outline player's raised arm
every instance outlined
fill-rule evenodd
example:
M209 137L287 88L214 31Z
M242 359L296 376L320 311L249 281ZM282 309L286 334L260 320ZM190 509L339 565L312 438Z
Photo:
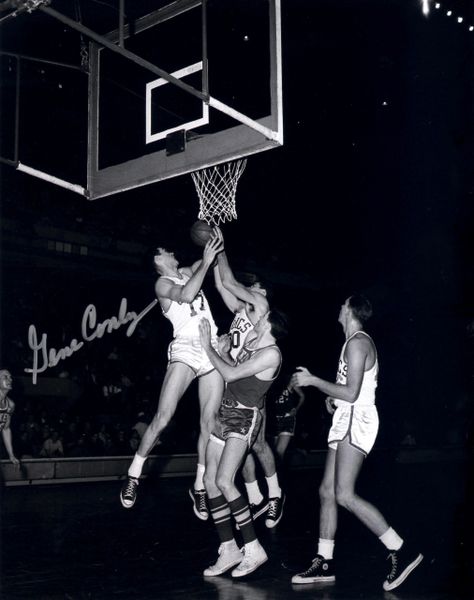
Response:
M218 264L216 264L213 269L214 275L215 285L222 299L227 307L231 312L235 313L245 308L245 302L241 300L234 294L230 291L223 285Z
M180 303L188 303L192 302L201 289L207 271L214 261L216 256L222 249L222 243L218 236L214 236L209 239L204 248L203 257L195 271L192 274L188 282L183 286L177 285L165 277L159 278L156 284L155 289L156 294L159 299L168 299Z
M262 314L268 311L268 300L261 294L252 290L241 283L237 281L229 264L225 251L223 251L218 254L218 263L219 271L223 287L235 296L239 300L246 303L252 304L258 313ZM224 243L224 239L221 230L216 226L216 231L222 242L222 246Z

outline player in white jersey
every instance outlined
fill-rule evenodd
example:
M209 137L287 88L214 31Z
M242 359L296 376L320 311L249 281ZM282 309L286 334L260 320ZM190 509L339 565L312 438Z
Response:
M9 371L5 369L0 369L0 429L5 447L11 462L17 467L19 466L20 462L14 454L12 442L11 427L10 429L11 418L14 412L15 406L14 402L8 397L8 395L12 388L12 377Z
M215 257L222 249L222 241L214 234L205 246L202 259L190 267L178 268L179 264L173 253L162 247L158 248L154 258L155 268L160 276L155 284L155 291L164 316L170 320L173 326L173 338L168 349L168 365L162 386L157 410L142 439L128 471L128 476L121 490L120 497L122 504L125 508L131 508L135 502L138 484L145 461L157 441L159 436L169 423L174 414L179 401L194 378L199 377L200 427L200 434L198 442L198 462L196 478L193 489L188 490L194 503L194 512L200 519L205 520L209 517L203 480L205 465L205 449L214 424L215 416L221 401L223 390L223 380L214 368L201 344L199 333L199 323L202 318L206 318L210 324L213 344L217 347L217 329L205 297L201 289L206 274Z
M353 295L347 299L341 308L338 319L343 328L346 340L341 352L336 383L331 383L313 375L305 368L301 367L292 379L295 384L301 386L314 386L328 396L325 401L328 411L333 414L333 421L328 438L329 447L323 479L319 490L320 500L320 535L317 554L308 570L292 577L292 583L299 584L335 581L333 554L337 522L338 505L344 507L353 514L376 535L389 551L391 570L383 584L383 590L391 590L399 586L423 559L423 555L415 551L390 527L378 509L355 493L355 484L364 459L374 444L378 428L378 417L375 401L378 372L378 359L375 344L363 329L364 324L372 314L372 308L365 296Z
M218 256L217 265L214 269L216 286L226 305L235 314L227 338L227 343L230 360L234 361L242 348L249 332L253 330L255 323L269 311L266 286L254 275L254 281L251 286L246 286L236 280L229 265L225 252L221 252ZM285 498L279 484L275 458L272 450L265 438L266 420L266 412L265 407L261 410L262 416L262 423L256 440L252 447L252 451L258 458L263 470L268 488L268 498L264 497L259 487L257 479L255 461L252 454L248 452L242 471L249 500L251 512L254 519L264 514L266 526L272 528L276 526L282 517ZM222 232L216 227L216 231L223 243ZM221 352L226 346L221 343Z

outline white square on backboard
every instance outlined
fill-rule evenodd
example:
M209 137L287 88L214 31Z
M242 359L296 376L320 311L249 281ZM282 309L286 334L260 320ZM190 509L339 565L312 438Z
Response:
M171 133L182 130L186 130L209 124L209 105L202 101L202 117L165 130L156 133L152 133L151 128L151 100L152 90L169 83L163 77L146 84L146 143L148 144L164 138ZM171 73L175 78L180 79L188 75L203 70L203 63L200 61L192 65Z

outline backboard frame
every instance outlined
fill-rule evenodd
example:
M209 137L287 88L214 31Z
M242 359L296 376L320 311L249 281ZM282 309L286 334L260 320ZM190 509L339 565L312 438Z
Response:
M201 89L194 88L173 75L126 49L123 42L130 34L130 28L124 24L122 11L119 20L119 28L105 35L98 34L49 6L42 6L38 9L90 38L89 39L88 110L87 175L86 187L68 182L17 161L15 165L17 169L59 185L93 200L236 159L283 145L283 116L281 38L281 0L268 0L268 15L270 49L269 80L270 114L261 118L253 119L210 95L208 89L207 24L207 0L178 0L137 20L133 26L133 35L192 9L201 7L202 51L202 76ZM102 168L99 167L99 150L100 54L104 47L135 63L171 84L200 99L205 105L229 116L237 123L234 127L201 136L192 137L187 144L185 152L169 154L164 149L130 160Z

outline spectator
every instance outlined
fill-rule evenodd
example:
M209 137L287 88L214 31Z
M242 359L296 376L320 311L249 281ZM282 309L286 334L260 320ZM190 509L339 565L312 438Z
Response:
M64 451L62 442L57 431L53 430L50 435L44 442L42 448L40 452L41 457L53 458L64 457Z

